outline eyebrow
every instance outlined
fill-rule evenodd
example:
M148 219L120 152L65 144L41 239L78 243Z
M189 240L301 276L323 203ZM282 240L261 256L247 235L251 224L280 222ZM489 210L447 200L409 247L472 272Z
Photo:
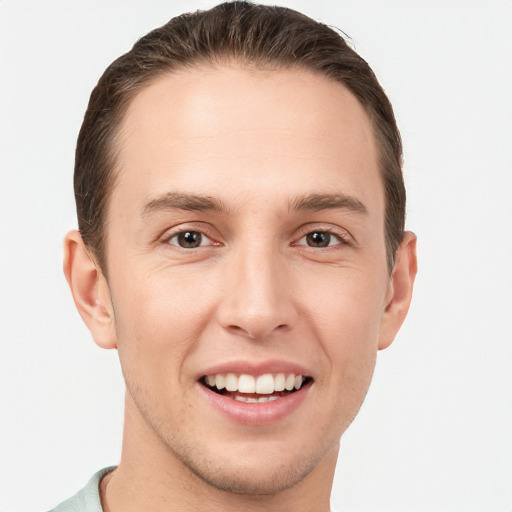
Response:
M148 202L142 209L142 216L159 211L179 210L192 211L205 211L217 213L228 213L228 208L222 202L215 198L209 196L195 195L180 193L174 193L170 192L154 199Z
M364 204L358 199L352 196L343 194L311 194L300 196L290 203L291 210L302 211L319 211L329 209L341 209L348 210L353 212L367 215L368 211Z
M231 211L223 202L216 198L209 196L170 192L147 202L142 210L142 216L161 211L169 211L176 210L210 212L227 214ZM364 204L358 198L343 194L307 194L296 198L289 203L289 209L296 211L318 211L330 209L342 209L367 215L368 211Z

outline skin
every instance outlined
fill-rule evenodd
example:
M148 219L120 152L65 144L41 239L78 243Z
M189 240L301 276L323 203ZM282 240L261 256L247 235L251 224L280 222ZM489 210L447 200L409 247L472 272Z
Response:
M203 66L161 77L134 97L124 120L119 141L119 175L109 204L107 246L108 283L76 231L67 235L64 268L78 309L99 346L118 349L127 389L123 452L119 468L102 481L102 500L106 511L159 510L260 510L327 511L340 438L358 411L370 383L377 351L390 345L408 311L416 269L415 236L406 232L391 276L387 270L384 231L384 191L377 164L378 153L371 123L363 108L348 90L330 79L300 70L256 70L233 63L220 66ZM299 406L282 419L269 425L245 425L227 418L205 400L197 378L213 365L243 360L251 362L284 361L302 366L314 380ZM187 230L204 234L200 248L181 248L177 234ZM213 200L217 209L192 209L190 195ZM331 233L328 247L316 247L308 233Z

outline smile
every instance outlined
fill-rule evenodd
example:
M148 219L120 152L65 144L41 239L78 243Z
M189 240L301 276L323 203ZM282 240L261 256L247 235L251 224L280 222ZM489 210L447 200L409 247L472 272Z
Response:
M204 376L201 381L202 384L216 393L241 402L252 403L261 403L274 401L291 394L299 390L313 380L310 377L298 374L290 373L266 373L261 375L255 376L248 374L220 373L218 374Z

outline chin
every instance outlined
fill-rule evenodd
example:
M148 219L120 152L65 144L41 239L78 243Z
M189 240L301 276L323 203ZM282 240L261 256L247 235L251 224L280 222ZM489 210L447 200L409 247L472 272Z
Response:
M323 436L310 437L301 443L292 436L289 440L281 438L267 441L253 439L241 440L230 446L224 438L218 442L206 439L184 442L183 436L179 439L169 436L164 441L175 460L179 460L183 468L198 478L198 491L203 485L228 493L242 494L248 496L266 496L281 493L300 485L309 476L318 471L325 465L334 467L339 447L339 438L336 434L324 432Z
M253 463L249 466L240 462L227 461L221 466L195 461L183 461L191 471L205 483L212 487L225 492L248 495L258 496L273 495L287 490L299 484L317 465L319 461L305 460L291 460L276 466L275 459L270 463Z

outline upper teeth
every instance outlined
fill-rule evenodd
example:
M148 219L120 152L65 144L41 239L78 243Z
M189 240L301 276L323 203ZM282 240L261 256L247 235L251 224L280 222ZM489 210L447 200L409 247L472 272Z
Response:
M304 379L302 375L288 374L281 373L275 374L265 374L257 376L246 374L237 375L233 373L209 375L205 378L207 384L211 387L215 387L219 390L225 389L230 392L266 394L287 390L300 389L303 383Z

